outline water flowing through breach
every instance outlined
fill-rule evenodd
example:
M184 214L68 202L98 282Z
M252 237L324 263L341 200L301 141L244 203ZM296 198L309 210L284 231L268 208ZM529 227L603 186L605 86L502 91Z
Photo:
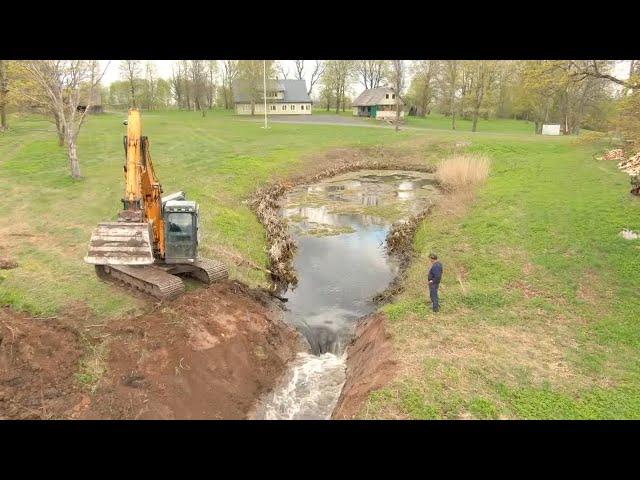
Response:
M300 354L291 364L279 385L259 402L254 418L269 419L330 419L345 380L345 349L352 337L358 319L374 311L373 296L386 288L397 274L399 266L385 252L385 240L393 222L422 211L438 194L432 174L418 172L365 170L338 176L316 184L298 187L287 195L282 210L299 248L294 263L299 279L298 287L285 293L287 304L286 320L297 328L308 340L309 352Z

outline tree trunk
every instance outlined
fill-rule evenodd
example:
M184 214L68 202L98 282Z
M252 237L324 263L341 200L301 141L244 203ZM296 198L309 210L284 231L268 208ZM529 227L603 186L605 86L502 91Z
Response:
M64 126L61 124L59 116L55 113L54 116L58 138L58 146L62 147L63 146L64 146L65 139L65 135Z
M80 167L78 159L77 152L76 139L71 136L69 136L67 140L68 144L68 156L70 163L71 172L72 178L76 179L80 179L81 177Z
M472 132L476 132L477 127L477 123L479 111L478 109L474 109L473 116Z
M251 115L254 116L255 114L255 104L253 100L251 103Z

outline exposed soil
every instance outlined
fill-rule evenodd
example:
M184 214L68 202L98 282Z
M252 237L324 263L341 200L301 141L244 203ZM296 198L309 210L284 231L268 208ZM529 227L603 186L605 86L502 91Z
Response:
M236 282L222 282L183 296L165 307L131 321L114 322L109 326L114 338L109 341L108 372L81 418L174 419L243 419L258 397L273 386L284 370L287 362L301 349L300 337L293 329L280 320L278 312L267 297Z
M177 300L156 305L150 312L139 317L115 320L105 325L91 325L91 337L68 326L81 323L73 319L74 312L47 319L34 319L7 309L0 309L0 418L167 419L187 419L244 418L252 405L264 391L271 388L284 370L287 362L302 348L300 335L280 320L280 312L269 295L234 282L227 281L186 293ZM88 368L88 372L104 372L95 382L82 384L79 379ZM105 352L101 356L90 352Z
M336 407L332 415L332 419L351 419L355 417L371 391L381 388L393 378L396 365L393 355L391 336L386 326L386 316L380 313L376 313L360 321L353 339L347 349L347 378Z
M81 340L75 331L55 318L38 319L14 312L7 308L1 308L0 313L0 419L35 419L66 418L73 408L81 399L81 392L75 378L79 362L84 352Z

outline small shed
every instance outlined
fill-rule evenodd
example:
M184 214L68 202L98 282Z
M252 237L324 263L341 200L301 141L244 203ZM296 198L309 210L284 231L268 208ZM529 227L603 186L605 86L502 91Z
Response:
M396 94L393 88L387 87L379 87L365 90L352 102L353 116L361 116L379 119L393 119L396 115L396 102L398 100L401 108L399 116L404 117L404 102L398 97L396 100Z
M558 136L562 133L560 132L561 128L560 124L543 124L542 131L542 135L549 135Z

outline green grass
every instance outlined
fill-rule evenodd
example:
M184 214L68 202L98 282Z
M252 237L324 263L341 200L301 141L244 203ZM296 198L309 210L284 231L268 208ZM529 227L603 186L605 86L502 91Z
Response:
M369 415L420 418L425 410L438 412L438 418L639 418L640 370L640 244L623 240L618 234L625 227L640 229L640 201L628 194L630 178L616 169L615 163L593 160L594 146L578 146L567 139L505 138L500 141L477 136L469 150L486 154L493 160L492 174L471 209L461 216L440 211L421 226L414 242L420 257L408 274L405 291L396 302L384 307L390 318L398 353L405 373L370 403ZM441 288L442 313L436 317L429 310L426 278L429 251L439 252L445 267L445 280Z
M534 123L509 119L489 119L485 120L480 118L477 125L477 133L489 132L529 134L533 134L535 128ZM452 125L451 117L434 112L424 117L410 116L406 116L407 125L411 127L422 128L450 130ZM462 132L470 132L472 128L472 121L459 118L456 118L456 130Z
M578 145L571 139L534 136L531 124L509 120L479 121L479 133L470 133L470 123L458 121L458 131L449 131L449 119L433 114L425 119L410 117L408 130L312 125L272 124L269 130L225 112L211 112L203 119L197 112L145 112L142 117L156 167L166 193L181 189L201 204L204 255L231 261L218 253L221 247L262 265L266 260L265 232L244 202L255 188L274 178L300 170L305 155L343 146L392 145L431 160L450 154L455 143L465 142L468 150L485 154L492 160L491 176L470 207L443 206L420 227L414 240L418 258L406 277L404 293L383 309L388 315L399 367L398 376L389 386L372 393L360 415L366 418L639 418L640 389L640 243L619 238L622 228L640 229L640 200L629 195L629 178L612 163L593 160L594 145ZM116 218L122 194L124 113L89 117L80 137L79 149L84 180L71 181L64 149L58 148L52 124L35 117L10 118L12 129L0 136L0 204L0 248L19 262L20 268L0 271L0 303L36 314L55 314L82 302L101 318L122 315L141 309L141 302L121 289L100 283L83 259L90 234L97 222ZM435 317L430 311L426 285L427 255L432 249L439 253L446 269L441 291L442 313ZM254 286L265 284L264 273L231 264L231 276ZM92 385L101 365L96 361L81 368L82 382Z

